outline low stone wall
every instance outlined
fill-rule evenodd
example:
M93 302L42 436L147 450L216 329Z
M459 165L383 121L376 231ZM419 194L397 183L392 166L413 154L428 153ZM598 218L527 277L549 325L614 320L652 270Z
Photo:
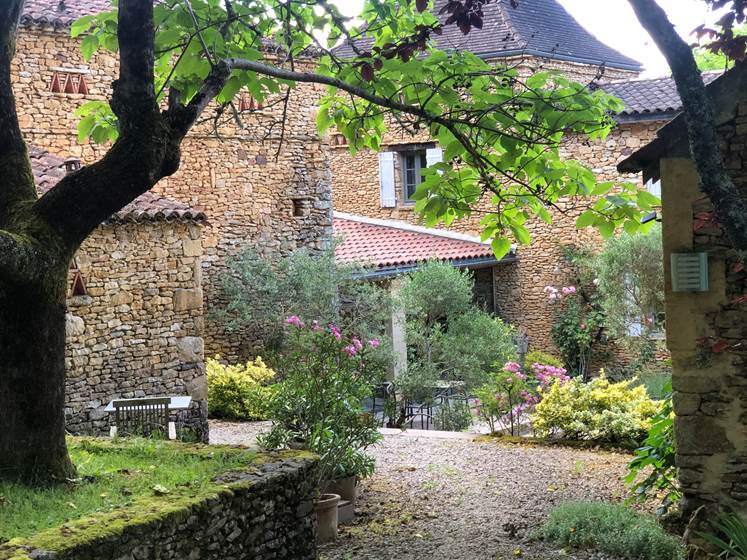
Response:
M253 465L251 471L232 473L217 480L218 484L195 497L170 497L157 503L137 501L129 508L78 520L38 534L27 540L14 540L0 546L0 560L156 560L311 560L316 558L313 498L315 494L315 459L308 455L292 452L270 455L266 463Z

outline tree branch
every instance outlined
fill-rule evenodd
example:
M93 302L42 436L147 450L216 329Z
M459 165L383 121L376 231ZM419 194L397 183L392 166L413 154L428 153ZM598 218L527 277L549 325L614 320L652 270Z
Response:
M668 61L683 105L692 158L700 178L701 189L710 199L729 239L742 258L747 254L747 206L740 192L727 172L719 146L719 140L712 102L696 64L691 48L678 34L664 11L655 0L629 0L641 24L649 33Z
M24 0L4 0L0 5L0 167L3 171L2 183L0 183L0 228L6 224L16 205L21 202L36 199L36 193L25 143L19 126L11 80L11 62L15 54L17 30Z
M157 105L154 83L154 33L152 0L119 0L118 29L120 61L120 77L115 81L111 107L120 119L120 134L118 140L101 160L65 177L34 205L34 210L60 237L68 247L76 249L89 233L109 217L155 185L161 178L173 174L179 167L181 141L209 102L221 91L230 74L230 68L224 63L216 63L200 90L186 106L181 103L178 95L170 95L168 110L162 113Z

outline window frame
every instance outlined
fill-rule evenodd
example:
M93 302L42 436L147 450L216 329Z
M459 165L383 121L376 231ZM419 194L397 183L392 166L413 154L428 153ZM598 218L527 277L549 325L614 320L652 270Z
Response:
M425 180L421 172L428 167L427 160L427 149L419 149L403 150L399 151L399 161L401 169L402 193L403 204L412 205L416 202L412 197L418 186ZM415 176L414 178L415 182L413 186L412 193L408 192L408 188L409 184L407 179L408 169L414 172ZM407 167L407 158L411 156L414 158L415 165L413 169Z

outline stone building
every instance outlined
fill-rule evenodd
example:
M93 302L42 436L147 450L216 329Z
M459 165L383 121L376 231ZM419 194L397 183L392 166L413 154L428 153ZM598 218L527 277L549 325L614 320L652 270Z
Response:
M288 123L282 143L276 122L284 109L270 100L262 108L244 94L238 104L245 127L240 128L232 121L221 125L219 137L209 122L196 127L183 142L180 171L161 182L130 211L102 226L81 250L76 260L87 289L87 299L70 298L69 424L75 431L101 428L106 420L101 409L111 398L141 394L186 393L204 400L203 353L235 361L247 357L243 333L227 333L210 312L223 302L220 277L226 271L225 260L248 244L264 255L285 254L302 247L314 250L325 247L333 234L328 149L316 131L315 106L322 89L312 85L302 85L289 97ZM101 157L109 147L78 141L76 109L87 101L108 101L119 63L115 54L100 50L87 62L81 56L79 39L70 38L70 24L83 15L111 10L111 0L26 0L12 70L20 124L28 143L63 159L76 158L84 165Z
M113 398L128 398L158 395L190 395L193 399L191 410L181 414L180 420L203 438L207 435L207 390L204 367L202 281L200 236L207 217L204 213L152 193L146 193L98 227L77 252L69 274L66 362L66 419L68 429L74 433L108 433L110 421L104 407ZM65 160L32 145L30 152L33 173L40 193L46 192L79 163L76 159Z
M468 50L492 63L517 67L525 74L540 70L557 70L569 77L602 89L622 99L627 107L617 118L617 126L605 140L593 141L575 136L568 136L561 150L564 157L581 161L593 169L599 181L639 181L638 175L618 172L617 163L654 138L657 130L679 112L680 104L673 82L668 79L639 80L640 64L612 49L587 32L556 0L533 0L521 2L516 9L506 0L485 5L483 29L474 29L465 37L457 28L449 27L435 40L441 48ZM376 218L418 223L413 201L408 198L419 182L417 170L441 159L441 149L424 133L414 136L394 126L387 133L380 152L362 151L352 156L340 135L331 139L333 204L336 211ZM567 200L562 212L553 212L553 225L537 220L526 223L532 237L531 245L517 247L515 262L494 268L495 312L528 334L531 348L553 350L550 330L553 322L547 320L552 312L544 287L562 282L565 275L562 247L600 241L594 230L576 230L575 220L584 209ZM479 235L479 221L491 204L485 199L470 217L451 224L449 229L472 235ZM350 55L353 49L345 45L338 54Z
M699 179L690 155L684 118L679 116L659 131L655 140L621 163L620 170L625 173L643 171L645 179L660 180L664 212L663 218L666 312L670 327L667 331L667 345L672 355L677 462L679 477L685 496L685 511L690 514L701 505L717 505L747 514L747 443L745 427L747 420L747 385L745 381L747 362L744 351L747 334L747 309L744 302L747 291L747 273L736 252L727 239L714 213L710 199L699 189ZM722 152L727 169L737 187L747 193L747 65L740 64L707 87L714 105Z

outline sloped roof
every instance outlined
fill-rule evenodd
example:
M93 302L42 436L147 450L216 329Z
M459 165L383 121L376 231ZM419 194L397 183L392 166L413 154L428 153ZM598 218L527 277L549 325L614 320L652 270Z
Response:
M106 221L112 223L170 221L187 221L202 222L206 221L205 213L152 192L146 192ZM29 151L33 173L39 194L45 193L57 184L66 174L65 161L43 149L30 146Z
M603 43L585 29L555 0L521 0L516 8L511 6L511 0L495 0L483 6L484 19L482 29L474 28L465 36L456 25L445 26L441 36L435 36L435 42L438 48L468 51L484 58L509 56L517 54L525 54L589 64L604 64L609 67L637 71L643 68L638 61L624 55ZM349 44L344 44L335 51L341 56L353 56L354 52ZM354 44L364 50L370 46L364 35ZM445 4L447 0L436 0L434 10L436 15ZM437 15L444 22L449 14Z
M413 265L433 259L447 261L457 264L461 262L475 260L495 261L491 246L473 237L439 229L425 228L394 220L383 220L336 212L333 223L335 236L342 239L336 248L336 257L339 262L348 263L356 263L381 269Z
M51 26L55 28L67 27L73 22L83 16L109 11L113 9L111 0L26 0L21 19L21 24L28 25Z
M674 80L671 76L661 78L620 81L602 84L599 87L608 93L617 97L625 103L625 109L617 116L624 120L628 118L633 119L646 117L655 118L671 118L681 110L682 104ZM722 72L705 72L703 76L704 82L708 85L722 74Z
M675 154L679 157L689 157L689 145L687 139L687 128L685 115L681 112L656 132L657 136L653 141L646 145L618 164L617 168L620 172L627 173L644 172L644 178L657 178L659 174L659 160L667 154ZM721 75L717 75L709 80L706 89L711 99L714 112L714 119L717 127L730 122L738 116L740 109L747 100L747 62L737 62L734 67Z

